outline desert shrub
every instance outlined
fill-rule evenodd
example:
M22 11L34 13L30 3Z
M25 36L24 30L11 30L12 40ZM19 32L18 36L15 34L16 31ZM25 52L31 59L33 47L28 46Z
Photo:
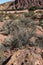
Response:
M29 11L28 13L24 13L24 16L27 17L36 18L34 11Z
M34 36L34 31L36 29L36 25L34 25L34 22L33 19L29 18L28 17L26 18L25 16L24 18L16 19L17 20L7 21L7 22L5 22L4 26L3 26L3 31L2 32L3 32L3 34L7 34L9 36L4 41L3 43L5 47L7 47L9 49L9 48L11 49L16 47L18 48L18 47L21 47L27 44L30 44L30 45L32 44L32 45L36 45L36 42L33 43L29 41L29 40L32 36ZM4 31L4 32L3 31ZM38 42L37 43L38 43ZM41 43L42 43L42 42Z
M3 15L3 12L1 12L0 15Z
M32 16L34 15L34 11L29 11L29 15Z
M29 17L30 16L29 13L24 13L25 18L26 17Z
M25 18L26 17L30 17L34 16L34 11L29 11L28 13L24 13Z
M12 21L9 21L9 22L5 23L5 25L3 26L3 30L6 31L6 32L3 33L6 34L6 32L9 32L9 33L7 33L8 35L10 35L10 37L9 36L5 40L3 44L6 46L10 48L10 47L22 47L22 45L26 45L26 44L29 44L29 39L32 36L32 31L33 31L33 29L31 31L29 31L29 27L31 27L32 20L28 18L24 18L24 19L16 19L16 20L13 20L13 22ZM30 26L29 25L30 25ZM33 26L34 27L34 26Z
M42 38L38 38L36 41L37 45L43 48L43 36ZM41 43L41 44L40 45L40 43Z
M43 20L42 20L40 22L43 26Z
M30 11L38 9L38 7L34 6L32 8L31 6L29 10L32 10Z
M9 16L10 19L16 19L16 15L14 14L9 13L7 16Z
M10 28L9 28L12 21L6 21L4 25L3 25L1 29L2 33L3 34L8 35L10 32Z
M0 21L3 22L5 22L3 20L5 19L6 21L7 14L2 12L0 14Z
M4 56L4 51L6 51L5 47L1 44L3 43L0 43L0 65L2 65L2 64L5 60L6 58Z
M1 12L0 15L0 23L2 21L3 17L3 12Z
M43 19L41 19L40 21L40 25L43 29Z

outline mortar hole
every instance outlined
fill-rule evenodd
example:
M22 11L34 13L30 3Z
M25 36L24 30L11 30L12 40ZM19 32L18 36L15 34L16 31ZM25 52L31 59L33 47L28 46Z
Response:
M27 60L24 61L27 62Z
M21 64L22 65L24 65L23 61Z
M43 53L42 51L41 56L43 59Z
M12 63L11 65L13 65Z

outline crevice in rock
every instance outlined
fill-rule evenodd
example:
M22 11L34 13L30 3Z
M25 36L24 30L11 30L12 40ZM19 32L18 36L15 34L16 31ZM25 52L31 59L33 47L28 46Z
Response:
M24 65L23 61L21 64L22 65Z
M41 54L42 60L43 58L43 51Z
M11 58L11 56L3 62L2 65L6 65Z

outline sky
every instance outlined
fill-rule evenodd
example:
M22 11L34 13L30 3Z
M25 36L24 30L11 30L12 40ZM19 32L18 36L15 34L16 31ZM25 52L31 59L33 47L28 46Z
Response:
M5 2L12 1L10 0L0 0L0 4L4 3Z

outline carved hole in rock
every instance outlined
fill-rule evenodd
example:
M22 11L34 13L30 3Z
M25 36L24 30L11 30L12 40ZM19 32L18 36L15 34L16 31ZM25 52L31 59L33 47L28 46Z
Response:
M25 58L28 58L28 54L26 54Z
M12 63L11 65L13 65Z
M27 60L24 61L27 63Z
M42 51L41 56L43 59L43 53Z
M11 58L11 56L3 62L2 65L6 65L7 63Z
M21 65L24 65L24 62L22 62Z
M35 49L36 51L36 48Z
M39 1L40 6L41 4L41 2Z
M1 56L0 58L1 60Z
M33 45L31 44L28 45L31 47L33 47Z
M37 65L39 65L38 63Z
M15 5L18 4L18 0L15 0Z

